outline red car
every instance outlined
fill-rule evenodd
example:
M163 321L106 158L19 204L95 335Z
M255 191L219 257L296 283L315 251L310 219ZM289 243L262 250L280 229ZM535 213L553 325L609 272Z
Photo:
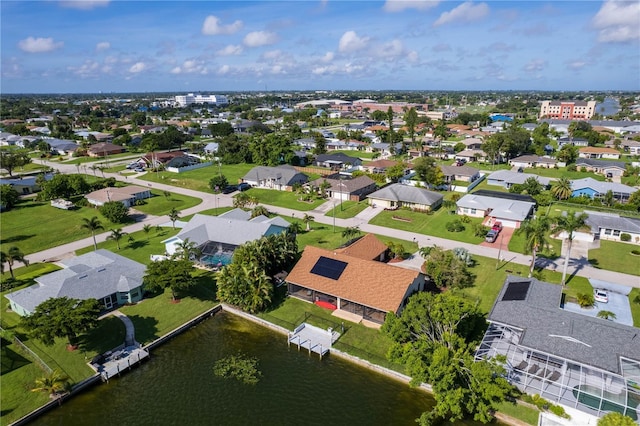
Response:
M492 227L492 231L493 230L497 233L498 233L502 230L502 226L501 222L495 222Z

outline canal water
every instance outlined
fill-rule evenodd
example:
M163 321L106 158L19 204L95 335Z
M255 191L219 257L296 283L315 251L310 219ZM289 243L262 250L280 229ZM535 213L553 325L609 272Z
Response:
M620 105L617 99L612 97L606 97L602 103L596 104L596 108L595 112L606 117L611 116L617 114L620 110Z
M151 359L129 373L80 394L35 421L35 425L90 425L95 426L136 425L415 425L415 419L435 404L429 394L354 364L330 355L322 360L316 355L287 346L285 336L229 313L220 313L151 352ZM217 359L239 353L258 358L263 378L254 386L214 376L212 368Z

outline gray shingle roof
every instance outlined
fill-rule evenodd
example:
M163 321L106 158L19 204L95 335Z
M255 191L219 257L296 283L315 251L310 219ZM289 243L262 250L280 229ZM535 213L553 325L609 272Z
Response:
M592 178L584 178L580 179L571 181L571 186L574 191L585 188L590 188L596 191L601 194L605 194L610 190L614 192L628 194L634 193L638 189L623 184L612 182L606 182L598 181Z
M555 181L555 179L545 177L534 174L528 173L520 173L509 170L498 170L491 173L486 179L491 180L503 181L509 184L523 184L528 178L532 177L536 179L540 184L547 186L553 181Z
M66 268L36 278L37 284L5 295L30 313L41 303L51 298L66 297L83 300L93 298L100 299L117 292L128 292L142 285L142 280L147 266L106 250L101 249L96 251L59 262Z
M591 228L592 232L599 232L599 230L604 228L616 230L624 232L640 234L640 219L631 218L618 216L619 215L588 211L588 217L585 223Z
M618 168L623 170L626 168L625 163L621 162L609 161L596 159L592 159L578 158L575 164L578 167L582 166L605 167L613 167Z
M183 241L188 239L199 246L207 242L215 242L238 246L247 242L258 239L264 236L282 232L289 226L288 221L285 226L284 220L269 219L265 217L261 220L249 220L250 213L247 215L242 214L235 209L223 215L215 216L196 214L178 234L174 237Z
M566 311L560 308L562 286L539 281L535 279L509 276L506 281L488 317L489 321L516 327L524 331L519 345L616 373L621 375L619 359L620 356L640 361L640 329L597 318ZM502 298L509 282L531 281L529 289L524 300L503 301Z
M535 205L535 203L529 202L506 199L490 197L472 194L467 194L457 201L456 206L464 208L472 208L480 210L487 210L491 209L491 216L498 218L511 220L522 221L526 219Z
M442 200L443 196L440 194L429 190L408 185L398 184L391 184L369 195L370 198L393 201L399 201L405 203L410 203L426 205L432 205Z
M250 170L242 179L246 181L255 181L268 179L273 180L277 179L280 184L285 185L290 185L296 182L307 182L307 176L290 166L279 166L275 167L261 166L257 166Z

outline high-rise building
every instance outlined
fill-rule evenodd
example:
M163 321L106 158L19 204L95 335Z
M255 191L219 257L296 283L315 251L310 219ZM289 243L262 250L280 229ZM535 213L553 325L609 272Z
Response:
M596 108L596 101L542 101L539 118L546 118L572 120L587 120L591 119L595 112Z
M185 95L179 95L175 97L175 101L178 106L182 107L187 106L193 104L202 104L206 103L212 105L226 105L229 103L227 97L223 95L200 95L202 94L195 95L192 93Z

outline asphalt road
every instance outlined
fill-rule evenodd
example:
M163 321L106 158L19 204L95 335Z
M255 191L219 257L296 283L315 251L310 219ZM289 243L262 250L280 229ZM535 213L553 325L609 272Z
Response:
M382 210L369 207L352 219L340 219L325 215L326 204L306 213L314 216L315 222L342 227L352 227L357 226L363 231L410 241L416 241L420 247L436 245L445 249L463 247L473 254L493 258L507 264L512 263L530 265L531 256L484 246L466 243L394 229L372 225L367 222ZM120 181L161 190L181 193L193 197L202 199L202 203L181 212L184 217L211 208L232 206L232 194L211 194L158 183L151 183L138 179L134 176L125 176L114 173L105 173L106 177L113 177ZM585 258L569 260L568 275L576 275L640 288L640 276L604 270L592 267ZM90 237L29 255L26 258L31 262L49 261L72 256L74 251L94 244ZM160 225L169 221L168 216L146 216L141 221L123 228L125 232L129 233L141 230L145 224ZM537 265L550 270L562 271L564 259L561 257L553 261L545 259L537 259ZM269 211L286 216L302 217L306 212L274 206L265 205ZM46 161L46 165L68 174L78 173L76 166ZM95 236L98 242L105 241L110 232L106 232ZM630 266L640 268L639 264Z

